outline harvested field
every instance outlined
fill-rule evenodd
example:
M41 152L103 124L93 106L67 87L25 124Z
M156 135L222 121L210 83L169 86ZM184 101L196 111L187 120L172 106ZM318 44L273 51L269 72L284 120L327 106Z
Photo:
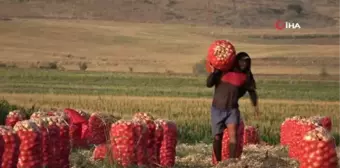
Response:
M255 145L250 145L245 148L241 160L237 160L220 163L217 167L222 168L243 168L247 166L250 168L270 168L274 167L281 168L298 168L298 163L287 156L287 149L283 147L277 146ZM193 145L183 144L177 145L177 162L175 168L204 168L211 167L211 152L212 146L205 144L200 143ZM102 162L91 161L91 157L92 153L89 151L82 150L75 153L73 153L72 159L74 168L79 168L83 165L92 165L86 168L92 168L104 166ZM340 161L340 149L338 146L338 157Z
M70 70L134 72L153 72L169 74L176 73L183 73L190 74L194 72L193 66L205 57L207 47L214 39L225 38L230 39L236 47L236 51L247 51L254 59L253 72L257 74L302 75L318 75L325 71L327 75L338 76L339 58L339 36L338 29L332 27L320 28L306 28L299 30L287 30L279 32L272 28L256 29L236 29L229 27L216 27L181 25L172 25L148 23L135 23L89 20L79 20L75 21L44 19L13 19L12 21L0 22L0 47L0 67L12 67L50 69Z

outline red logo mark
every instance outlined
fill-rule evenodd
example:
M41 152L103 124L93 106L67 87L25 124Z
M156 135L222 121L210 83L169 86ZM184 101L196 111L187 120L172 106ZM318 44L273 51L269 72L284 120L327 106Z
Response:
M276 24L274 25L277 30L281 30L285 28L285 22L281 21L282 20L278 20L274 23Z

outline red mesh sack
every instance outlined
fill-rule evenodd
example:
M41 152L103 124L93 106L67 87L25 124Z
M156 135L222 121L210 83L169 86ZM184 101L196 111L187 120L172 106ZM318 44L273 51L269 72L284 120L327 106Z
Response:
M136 162L138 166L146 166L148 165L148 161L147 148L149 134L147 126L143 123L142 122L134 121L134 134L135 139L134 139L136 159Z
M2 150L2 155L0 159L0 167L3 168L16 168L17 166L18 159L19 153L19 139L17 135L12 128L13 127L7 126L0 126L0 144L1 142L3 147Z
M331 135L325 128L321 127L317 127L316 129L312 130L305 134L302 140L300 150L301 150L303 154L301 158L300 159L300 168L337 168L339 165L336 150L335 140Z
M87 136L84 135L88 133L86 132L89 130L85 129L88 125L88 119L89 117L87 113L83 111L79 110L71 109L72 108L68 108L64 109L64 111L65 115L66 114L69 119L69 132L70 136L71 146L85 148L89 146L88 139L87 141Z
M2 162L2 158L4 151L4 146L5 148L4 144L4 141L2 137L1 128L0 129L0 165Z
M134 130L135 124L131 121L127 121L121 120L117 122L113 124L112 124L110 132L111 144L112 157L114 161L123 166L129 166L136 165L136 156L134 148L135 148L135 134Z
M37 117L33 117L33 119L31 118L30 120L36 124L39 128L41 133L41 151L42 165L43 167L47 167L48 166L48 162L49 152L48 153L50 139L49 138L49 134L47 128L47 122L45 121L41 118Z
M48 112L43 112L39 111L37 112L32 113L32 116L31 114L30 119L39 119L50 116L48 114Z
M60 129L57 123L58 123L58 117L46 117L48 118L43 118L47 123L47 127L50 139L48 151L49 155L48 156L48 168L59 168L63 167L60 164L61 157L60 143Z
M294 159L299 159L300 155L301 157L302 151L300 146L301 140L302 142L303 137L307 132L312 130L316 128L318 125L319 124L315 123L308 119L299 119L301 120L297 120L296 124L291 126L291 140L288 144L288 156Z
M293 131L295 130L290 130L294 127L293 126L297 124L298 120L299 120L302 118L298 116L293 116L295 117L285 119L285 121L281 124L280 129L280 144L283 145L289 145L292 141Z
M89 145L88 140L85 138L80 137L82 136L82 132L83 124L69 124L70 142L72 147L74 147L87 148Z
M154 153L155 157L156 155L155 162L154 164L151 165L155 166L160 165L160 149L162 144L163 136L163 129L161 124L162 123L156 120L155 123L154 141L155 143L155 155Z
M216 40L209 46L208 51L207 59L210 64L215 68L224 71L228 71L233 65L235 58L236 52L234 47L232 43L226 40ZM209 69L207 69L208 73L210 68L210 72L211 71L210 67ZM208 64L207 67L209 66Z
M332 119L331 121L330 117L324 116L314 116L310 117L310 119L317 123L318 123L323 127L327 129L329 131L333 130L332 129Z
M287 118L281 125L280 132L280 141L281 145L288 145L288 146L295 141L293 137L295 137L295 134L299 134L301 138L305 132L303 132L301 136L301 130L294 130L294 129L299 121L301 121L304 123L309 123L313 125L313 126L311 129L315 128L317 126L322 126L328 130L330 131L332 126L332 125L331 121L329 117L325 117L315 116L308 118L304 118L300 116L295 116L291 118Z
M59 128L59 142L60 150L59 148L60 154L60 168L69 168L70 166L69 158L70 154L70 143L69 130L69 126L68 126L66 121L62 118L58 117L57 119L57 123L56 123Z
M40 130L37 125L33 122L28 120L24 120L24 121L17 122L15 126L14 125L14 129L18 136L20 141L19 151L19 155L18 159L17 168L33 168L42 167L42 163L41 150L42 143Z
M96 146L93 152L93 159L96 160L104 160L108 153L109 147L107 144L101 144L97 146Z
M155 145L156 141L155 134L156 124L155 124L153 116L148 113L138 112L133 116L133 120L136 121L146 124L148 130L147 145L147 153L148 163L152 165L156 165L159 164L159 161L157 161L157 145ZM159 143L161 143L160 141Z
M243 146L244 130L244 124L242 120L238 128L237 132L238 140L236 150L236 157L239 158L242 154L243 150ZM227 127L224 131L223 135L222 146L222 155L221 159L222 161L230 159L229 158L229 137L228 130ZM216 158L213 150L212 155L212 164L215 165L217 164Z
M205 63L206 70L209 74L210 73L212 72L212 68L211 68L209 60L206 58Z
M87 113L83 111L79 110L77 110L69 108L66 108L65 107L64 112L69 119L71 123L75 124L79 124L87 122L88 117L89 118Z
M106 143L109 138L110 127L112 123L116 122L118 119L118 118L112 115L109 115L97 113L92 113L89 119L88 124L88 129L89 137L88 135L89 143L92 144L99 144Z
M71 122L71 118L64 112L59 110L53 110L55 111L50 111L48 112L48 116L54 118L52 117L56 117L62 119L62 120L68 122L66 123L70 123Z
M175 123L171 121L157 119L156 122L160 122L159 123L162 128L163 132L162 137L163 135L162 140L160 148L160 153L159 158L161 167L162 166L169 167L173 167L175 163L176 150L177 140L177 127Z
M259 144L259 137L258 130L253 126L245 126L244 130L243 143L244 145L253 144Z
M83 123L81 126L81 138L82 140L86 140L88 143L88 139L91 137L89 129L89 124L87 123Z
M26 118L25 114L19 110L15 110L10 112L9 113L6 118L6 121L5 125L8 126L14 127L15 124L19 121L25 120Z

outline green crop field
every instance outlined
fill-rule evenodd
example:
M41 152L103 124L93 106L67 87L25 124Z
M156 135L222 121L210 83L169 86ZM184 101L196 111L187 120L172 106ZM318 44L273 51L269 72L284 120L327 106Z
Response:
M3 98L15 101L20 104L25 102L29 106L35 103L45 106L52 105L58 107L72 107L83 108L92 111L116 112L120 115L128 115L140 111L145 111L157 116L167 118L176 121L179 127L180 137L181 142L190 143L203 141L207 143L211 141L209 111L213 90L205 86L205 76L174 75L170 76L150 74L143 74L83 72L65 72L49 70L9 69L1 69L0 73L3 77L0 80L0 91L4 94ZM261 131L263 140L273 144L279 143L279 127L286 117L297 115L313 116L317 114L330 116L334 116L338 115L339 107L338 101L339 85L339 81L318 81L298 80L276 79L260 79L257 80L258 93L260 98L260 106L262 114L261 118L256 121L253 117L250 102L246 97L242 99L241 111L246 122L251 125L259 125ZM332 123L338 123L340 118L334 117ZM338 133L337 125L335 125L334 133ZM31 100L30 105L26 100ZM16 95L21 95L14 98L11 98ZM303 104L298 102L303 100Z
M2 77L0 80L0 92L15 93L67 94L80 95L105 95L128 96L154 96L200 98L210 98L212 95L212 89L206 87L206 76L174 75L126 73L112 73L90 72L65 72L48 70L6 69L0 69L0 74ZM284 79L270 79L263 77L256 78L258 87L259 97L266 99L279 99L302 100L339 101L339 81L294 80Z
M169 119L175 121L178 127L180 144L211 143L210 112L212 89L206 88L205 83L206 76L178 75L150 74L144 73L84 72L71 71L67 72L54 70L1 68L0 90L2 98L7 100L11 103L29 108L33 106L45 109L70 107L83 109L89 112L99 112L110 113L128 118L136 112L149 112L156 117ZM258 76L257 81L258 92L260 99L260 105L261 117L255 120L250 102L247 97L240 99L242 116L247 125L259 126L259 132L263 141L275 145L279 143L280 124L288 117L299 115L307 117L317 115L336 116L331 118L334 125L332 133L339 140L339 100L338 96L339 90L339 81L329 80L323 81L281 78L271 78ZM89 151L78 151L77 159L88 156ZM183 150L178 153L187 151L189 147L182 146ZM94 167L101 163L95 163Z

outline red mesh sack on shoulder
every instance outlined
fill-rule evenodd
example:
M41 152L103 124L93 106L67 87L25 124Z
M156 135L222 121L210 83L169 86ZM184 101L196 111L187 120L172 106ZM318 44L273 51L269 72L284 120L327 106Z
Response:
M211 65L208 59L208 56L205 61L205 63L206 71L209 73L213 72L212 71L212 69L210 65Z
M3 168L16 168L17 166L18 159L19 153L19 138L15 132L14 131L12 127L8 126L0 126L0 145L2 142L2 149L0 148L2 151L2 152L0 155L0 167Z
M18 136L20 141L19 151L19 155L18 159L17 168L33 168L42 167L42 163L41 150L42 142L40 130L37 125L33 122L29 120L23 120L25 121L20 121L15 124L14 129Z
M14 127L14 126L18 121L22 121L26 119L26 117L24 113L19 110L16 110L9 112L7 116L6 117L5 125L8 126Z
M336 146L334 137L332 137L330 133L325 128L321 127L317 127L317 128L306 133L303 138L301 144L302 155L300 159L299 158L300 164L300 168L337 168L339 165L336 150Z
M207 68L208 73L212 69L208 68L210 63L214 68L224 71L228 71L233 65L235 59L236 53L235 48L231 42L227 40L216 40L209 46L208 51L207 59L208 61L207 65L206 65L208 69Z
M243 147L244 129L244 125L243 121L241 121L237 131L238 137L239 137L237 141L236 153L236 157L239 158L241 157L243 151ZM227 127L224 131L223 135L222 144L222 155L221 159L222 161L227 160L230 158L229 149L229 135ZM217 164L216 158L213 150L212 155L212 164L215 165Z

